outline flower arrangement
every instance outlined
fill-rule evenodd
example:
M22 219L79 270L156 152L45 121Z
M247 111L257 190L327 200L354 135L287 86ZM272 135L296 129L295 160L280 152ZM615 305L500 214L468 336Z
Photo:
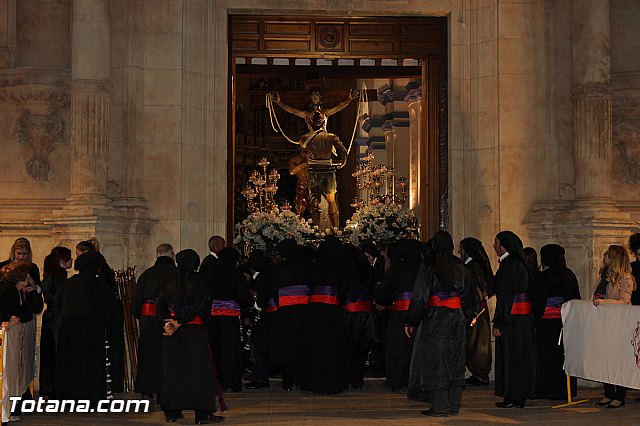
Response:
M234 245L242 245L244 254L248 254L253 249L257 249L264 250L268 256L272 255L277 244L284 239L291 238L296 240L299 244L303 244L306 238L312 238L315 232L309 224L310 220L301 219L293 212L287 209L280 209L277 207L270 211L262 212L258 211L250 214L246 219L236 225L237 237L233 240Z
M388 244L399 240L402 238L418 238L418 223L413 211L405 209L402 204L399 204L392 201L387 201L368 205L360 208L355 212L345 227L345 232L348 236L348 241L357 245L369 242L377 242L383 244Z

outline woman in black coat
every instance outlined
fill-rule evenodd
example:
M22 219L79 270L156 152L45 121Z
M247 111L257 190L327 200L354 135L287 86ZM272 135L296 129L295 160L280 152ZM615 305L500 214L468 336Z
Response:
M44 277L42 284L42 293L47 307L42 316L42 321L40 347L40 361L39 388L41 397L55 398L55 372L57 345L60 326L60 312L55 303L55 298L59 288L67 278L67 272L72 266L71 250L65 247L54 247L49 255L45 258L43 271Z

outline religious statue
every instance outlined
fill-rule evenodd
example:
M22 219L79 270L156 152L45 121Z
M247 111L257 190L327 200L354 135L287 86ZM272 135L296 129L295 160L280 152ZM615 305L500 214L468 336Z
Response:
M298 155L290 158L289 163L289 173L297 177L294 205L298 216L302 219L309 205L309 184L308 171L307 154L304 150Z
M300 145L301 151L306 151L308 179L310 192L310 211L313 225L319 224L321 211L320 207L321 197L325 198L328 204L328 214L330 223L333 228L339 227L339 213L335 196L337 189L335 171L346 164L348 152L338 136L327 131L327 118L342 110L351 102L360 96L360 92L351 90L348 98L336 106L327 110L323 108L321 95L317 92L313 92L310 97L312 105L312 111L304 111L298 110L281 102L278 94L269 94L269 101L276 104L286 111L304 119L309 131L300 137L299 142L293 142Z

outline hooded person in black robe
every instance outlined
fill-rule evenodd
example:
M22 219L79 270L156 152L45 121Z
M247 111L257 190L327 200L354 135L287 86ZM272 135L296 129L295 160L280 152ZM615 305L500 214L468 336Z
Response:
M263 250L252 250L248 260L248 266L252 275L252 285L256 292L256 303L260 311L252 327L250 339L250 349L253 366L251 382L245 385L245 389L257 389L269 386L269 374L273 370L272 343L272 333L277 308L273 289L271 265Z
M236 249L227 247L218 252L218 261L212 272L210 286L211 305L210 310L211 316L209 328L209 338L220 385L227 391L237 392L242 390L242 374L244 369L242 359L242 349L240 335L240 319L241 311L252 306L254 301L246 283L244 274L237 269L240 258L240 254Z
M566 375L564 371L564 348L562 344L557 345L562 328L561 309L562 304L571 300L580 299L579 285L575 275L566 265L564 248L556 244L549 244L542 247L540 251L541 261L543 270L538 274L534 286L532 306L536 329L537 356L537 364L536 397L544 399L558 399L567 400ZM572 397L576 397L577 383L576 378L571 378Z
M351 387L357 390L363 388L368 352L380 341L376 335L375 320L373 310L373 295L372 291L375 274L374 266L369 261L363 251L350 244L345 246L353 273L356 284L351 286L352 288L343 307L346 312L345 316L347 332L347 357L349 365L349 376Z
M374 307L373 311L374 319L376 342L373 346L370 353L370 365L372 372L372 377L377 378L386 377L386 333L391 306L385 306L377 304L374 299ZM380 249L373 243L365 243L361 248L373 269L373 274L371 278L372 285L372 289L379 287L384 276L385 272L385 256L381 255ZM397 251L397 244L390 244L387 249L387 257L392 258ZM399 255L394 257L399 261Z
M158 394L160 390L161 362L163 335L163 321L157 317L157 303L162 287L173 275L176 268L173 247L169 244L160 244L156 250L156 260L154 265L143 272L138 279L131 305L131 314L139 320L140 334L137 355L137 375L135 381L135 391L152 399L152 394Z
M316 255L316 259L310 267L309 278L310 294L304 320L303 351L300 373L300 389L325 394L332 394L341 392L347 387L348 375L346 344L346 326L344 322L344 314L341 306L350 290L355 278L348 262L345 250L335 236L328 236L320 245Z
M96 251L89 251L76 258L74 268L79 272L62 283L55 297L55 303L60 312L61 320L56 361L56 397L60 399L89 400L94 404L107 397L109 376L108 371L111 355L108 328L117 308L115 296L109 284L97 276L100 269L100 260Z
M220 421L224 418L210 415L215 411L215 380L209 353L207 330L204 324L210 308L209 299L209 285L196 271L199 265L199 256L193 249L185 249L176 254L177 267L171 279L164 283L157 305L158 316L165 322L162 355L160 403L168 422L173 422L182 415L182 410L194 410L196 424L206 423L210 420Z
M124 316L124 309L117 283L114 270L110 267L105 257L98 250L93 240L86 241L82 241L76 245L76 253L78 256L83 253L90 251L95 252L99 266L98 276L108 284L114 293L116 300L115 309L109 321L108 328L108 337L110 344L110 360L109 373L111 377L109 384L109 392L119 393L124 391L125 357Z
M492 333L495 338L496 355L495 366L495 395L503 397L503 401L497 402L496 406L500 408L524 408L527 399L534 397L535 392L536 364L535 331L531 307L531 287L533 283L533 272L529 269L520 238L511 231L503 231L497 234L494 244L494 250L500 257L500 265L495 278L496 310L494 316Z
M408 398L420 402L430 402L433 407L429 410L422 411L423 415L442 417L459 414L465 373L465 317L470 317L473 313L473 292L476 285L475 278L459 259L453 256L454 245L450 234L445 231L438 231L432 240L432 253L427 264L421 266L415 284L407 316L405 331L408 335L413 335L416 326L408 389Z
M481 241L469 236L460 242L460 256L475 278L476 287L468 290L473 297L473 305L474 315L467 327L466 350L466 366L472 375L465 380L466 385L474 386L475 385L488 386L492 362L491 333L491 326L487 300L492 294L493 282L494 278L489 259Z
M274 361L282 372L282 383L283 389L288 391L293 390L300 373L301 359L304 341L304 330L303 325L310 294L309 277L310 262L308 249L297 245L295 241L287 239L277 244L276 251L283 260L275 266L272 274L275 302L278 307L273 331L273 349Z
M404 331L404 325L416 278L422 261L419 242L415 240L403 239L397 243L398 253L400 260L389 267L380 286L374 290L374 298L379 305L392 305L386 333L386 379L385 384L393 390L398 390L408 385L409 372L413 342L413 337L407 337Z

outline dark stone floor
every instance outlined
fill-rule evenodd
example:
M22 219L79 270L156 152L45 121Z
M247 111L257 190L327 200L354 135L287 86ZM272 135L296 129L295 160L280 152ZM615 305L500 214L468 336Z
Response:
M263 425L268 424L301 425L343 425L352 424L367 425L378 424L399 425L438 424L470 425L483 424L523 424L618 425L640 425L640 403L633 400L640 397L640 391L630 391L627 400L627 405L615 410L594 407L594 403L602 396L602 388L580 388L577 400L588 398L588 402L571 407L555 409L551 406L563 402L543 400L530 401L524 409L497 409L493 404L500 399L493 396L493 387L483 388L468 388L463 395L463 406L459 416L444 418L428 418L419 414L427 406L407 400L404 393L391 391L382 384L382 379L367 379L364 388L358 391L350 390L340 395L324 396L299 391L285 392L281 389L279 380L272 380L271 388L227 394L226 399L231 411L224 413L226 420L223 424L236 425ZM151 405L151 413L143 414L28 414L23 416L22 420L11 425L114 425L161 424L165 422L163 413L158 405ZM185 419L179 420L177 424L194 424L193 411L184 411ZM133 398L137 395L120 395L121 398Z

